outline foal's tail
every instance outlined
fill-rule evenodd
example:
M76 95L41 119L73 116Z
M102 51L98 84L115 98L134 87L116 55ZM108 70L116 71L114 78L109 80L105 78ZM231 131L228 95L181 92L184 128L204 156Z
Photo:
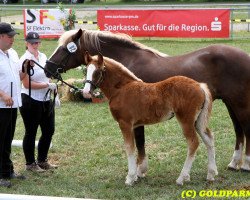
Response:
M195 126L199 133L200 132L205 132L205 131L208 126L209 118L211 114L212 106L212 97L207 85L208 84L202 83L200 83L200 86L203 91L205 95L205 100L202 108L197 118Z

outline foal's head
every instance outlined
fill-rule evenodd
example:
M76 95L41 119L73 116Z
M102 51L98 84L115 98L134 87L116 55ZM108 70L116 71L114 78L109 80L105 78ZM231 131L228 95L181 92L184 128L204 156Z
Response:
M60 73L65 72L70 69L73 68L80 66L81 64L85 64L84 61L83 57L84 53L84 49L81 45L81 37L83 32L80 28L77 32L75 30L69 31L62 35L62 36L59 40L59 45L58 47L49 59L46 64L45 67L45 72L48 77L52 77L52 74L57 75ZM51 72L50 73L46 72L47 71Z
M91 93L91 95L93 95L93 91L98 87L99 87L102 82L104 78L105 73L105 69L103 57L101 54L96 55L98 56L93 56L93 57L87 52L85 52L84 59L87 64L86 68L87 68L86 82L85 86L83 90L83 94L85 98L89 98Z

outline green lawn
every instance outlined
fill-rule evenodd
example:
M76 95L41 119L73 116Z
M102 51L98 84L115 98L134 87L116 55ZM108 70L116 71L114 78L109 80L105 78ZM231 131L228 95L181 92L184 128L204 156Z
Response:
M78 102L63 103L60 109L56 109L56 131L53 140L53 146L49 153L50 161L61 166L56 171L37 174L28 173L24 171L24 156L21 148L14 147L12 158L18 171L27 175L28 179L24 181L16 181L11 189L0 188L0 193L40 195L108 199L181 199L182 192L186 190L194 190L198 192L204 190L239 190L243 189L250 190L250 173L228 171L226 168L231 159L234 150L235 136L232 124L225 107L221 101L217 100L214 103L210 127L215 136L216 158L219 174L214 183L206 183L207 159L205 145L201 143L191 173L191 182L181 187L174 184L182 168L186 155L187 146L180 128L175 119L167 122L146 127L146 149L149 159L149 170L147 176L132 187L125 186L125 177L127 173L127 160L123 145L123 140L118 126L111 116L107 103L97 104ZM177 39L137 39L140 42L170 55L175 55L184 53L216 43L226 44L238 47L250 53L249 40L197 40ZM49 56L57 46L56 40L47 40L42 42L41 50ZM24 42L21 34L17 39L14 46L20 55L25 51ZM24 133L23 124L19 115L15 139L22 139ZM81 78L82 74L78 71L72 70L62 76L66 78L73 77ZM195 199L206 199L198 196Z

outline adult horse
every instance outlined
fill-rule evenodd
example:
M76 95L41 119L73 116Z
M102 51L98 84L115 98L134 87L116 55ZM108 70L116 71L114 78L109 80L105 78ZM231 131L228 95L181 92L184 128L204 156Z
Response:
M162 81L154 83L146 83L139 79L120 63L99 54L99 56L91 57L87 51L84 58L87 65L87 82L83 90L83 94L93 93L94 88L99 87L108 99L110 110L114 118L118 123L123 135L125 147L128 159L128 173L125 184L132 185L137 179L137 177L144 177L147 169L147 158L138 156L137 161L135 155L135 146L133 129L137 126L157 123L171 119L174 115L177 118L187 142L188 148L187 156L182 170L179 177L175 182L179 185L183 185L184 182L190 180L190 172L195 156L196 151L199 145L197 134L198 133L207 147L208 159L208 165L207 180L213 181L216 174L218 174L215 162L215 155L213 135L208 128L208 122L210 117L212 106L212 99L211 94L206 84L197 82L192 79L186 77L180 76L171 77Z
M212 45L183 55L175 56L167 56L157 51L139 43L131 40L129 36L122 34L114 34L107 32L83 30L82 29L65 32L60 38L58 47L50 58L45 67L48 70L54 73L60 68L64 71L78 66L85 63L83 54L87 51L92 55L96 55L99 51L103 55L111 58L121 63L134 73L139 78L146 82L155 82L160 81L172 76L180 75L189 77L199 82L207 83L212 95L213 99L222 99L226 106L233 122L236 135L235 151L227 168L236 170L240 168L246 171L250 171L250 58L248 54L237 48L224 45ZM143 150L139 152L144 156L144 127L141 126L134 129L137 148ZM242 163L244 142L246 138L245 160Z

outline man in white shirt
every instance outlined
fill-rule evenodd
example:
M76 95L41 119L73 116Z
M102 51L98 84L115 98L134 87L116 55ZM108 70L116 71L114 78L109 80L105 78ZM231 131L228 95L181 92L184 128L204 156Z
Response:
M15 174L13 164L10 158L11 152L11 145L14 135L16 123L17 115L17 111L18 107L22 106L21 97L21 87L20 82L27 74L20 71L18 66L19 58L15 50L11 48L14 42L14 36L17 34L10 24L2 22L0 24L0 186L11 187L10 179L25 179L25 177L21 175ZM28 65L25 61L25 69Z

